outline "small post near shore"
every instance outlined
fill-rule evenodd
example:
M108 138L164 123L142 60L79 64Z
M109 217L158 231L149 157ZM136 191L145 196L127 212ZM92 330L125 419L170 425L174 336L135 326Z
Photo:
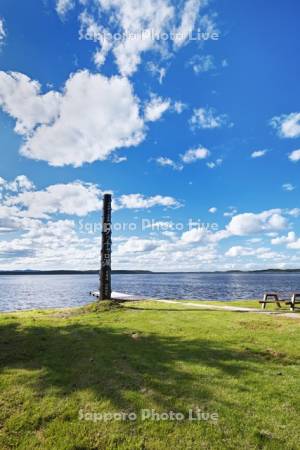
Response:
M99 300L111 300L111 204L112 198L111 194L104 194L103 201L102 226L102 233L101 256L100 281L99 296Z

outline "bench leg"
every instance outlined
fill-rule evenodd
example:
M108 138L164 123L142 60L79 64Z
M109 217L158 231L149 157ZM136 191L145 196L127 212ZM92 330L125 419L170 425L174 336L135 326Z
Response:
M291 300L290 310L293 311L294 311L295 307L295 296L293 293Z

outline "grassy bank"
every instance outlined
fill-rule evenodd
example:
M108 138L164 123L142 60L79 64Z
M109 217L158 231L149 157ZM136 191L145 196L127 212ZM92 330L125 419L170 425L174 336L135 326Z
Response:
M99 310L94 307L81 309L0 314L0 448L75 450L92 449L225 449L299 449L300 436L299 421L300 386L299 367L300 345L300 321L286 318L231 312L198 310L177 305L146 302L127 304L119 308L111 308L107 304ZM173 411L188 415L188 410L198 408L205 412L218 414L218 421L142 421L139 414L141 409L153 409L158 412ZM138 414L138 421L79 421L80 409L85 413L134 412Z

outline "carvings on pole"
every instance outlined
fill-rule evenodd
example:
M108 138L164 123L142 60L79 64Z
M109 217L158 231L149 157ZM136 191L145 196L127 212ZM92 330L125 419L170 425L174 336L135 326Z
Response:
M100 276L100 283L99 296L100 300L111 300L111 235L111 201L112 199L111 194L104 194L103 201L102 229L101 259Z

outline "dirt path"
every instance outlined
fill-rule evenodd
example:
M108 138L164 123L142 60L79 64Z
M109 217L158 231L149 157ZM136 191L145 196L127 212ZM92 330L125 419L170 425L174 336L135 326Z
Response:
M291 312L286 312L284 313L276 311L268 311L259 309L242 307L230 306L226 306L206 304L201 302L193 303L184 301L184 302L175 301L171 300L153 299L153 301L165 303L175 304L179 304L185 306L190 306L203 309L209 309L213 311L216 310L220 310L238 312L249 312L259 314L278 316L282 317L286 317L294 319L300 319L300 314Z

